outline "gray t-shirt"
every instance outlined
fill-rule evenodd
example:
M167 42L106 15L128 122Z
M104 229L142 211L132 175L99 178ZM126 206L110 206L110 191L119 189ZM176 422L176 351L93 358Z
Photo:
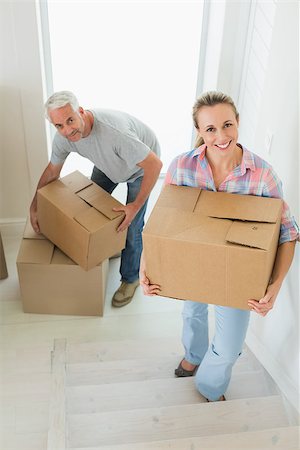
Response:
M51 160L51 164L60 164L64 162L70 152L75 152L87 158L111 180L116 183L129 181L131 182L143 175L143 171L137 164L144 160L151 150L160 157L160 149L158 141L153 131L146 125L136 118L126 113L118 111L103 109L94 109L89 111L94 115L94 122L93 127L89 135L76 142L72 142L62 136L57 132L53 140Z

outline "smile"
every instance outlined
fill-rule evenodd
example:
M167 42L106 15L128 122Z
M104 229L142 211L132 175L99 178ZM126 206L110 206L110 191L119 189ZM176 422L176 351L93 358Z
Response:
M224 150L224 149L228 148L229 144L230 146L231 141L230 141L225 144L215 144L215 146L219 148Z

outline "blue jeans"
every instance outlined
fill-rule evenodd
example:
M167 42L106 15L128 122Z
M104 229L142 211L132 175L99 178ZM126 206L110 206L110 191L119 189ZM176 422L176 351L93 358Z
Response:
M220 306L215 306L215 335L210 345L209 343L208 330L208 304L189 301L184 301L183 318L183 327L182 342L185 349L185 359L189 362L195 365L199 365L195 379L196 387L201 394L213 402L225 393L230 381L233 366L242 351L243 344L245 339L250 317L250 311Z
M140 259L142 250L142 232L144 224L144 217L146 210L148 199L137 213L137 214L128 228L126 243L121 255L121 264L120 268L121 280L131 283L137 280L139 276ZM91 180L100 186L106 191L111 194L118 184L111 181L104 173L94 166L91 178ZM140 177L132 182L127 182L127 197L126 204L133 202L139 193L143 177Z

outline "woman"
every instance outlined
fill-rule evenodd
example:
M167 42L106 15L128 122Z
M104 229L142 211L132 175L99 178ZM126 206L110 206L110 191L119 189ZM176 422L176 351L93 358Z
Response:
M238 135L239 115L231 98L220 92L206 92L196 102L193 109L193 120L198 134L196 148L175 158L171 164L166 175L165 184L184 185L209 190L269 197L282 198L281 181L268 163L238 143ZM224 394L229 384L233 365L241 353L249 321L250 311L220 306L215 306L215 335L211 343L208 342L208 304L185 301L183 313L183 331L182 340L186 353L175 372L175 376L182 377L196 375L196 384L199 391L209 401L225 400ZM249 298L248 304L251 310L264 316L272 309L282 283L292 262L296 241L299 237L297 225L291 216L287 205L284 201L283 207L278 251L270 282L264 297L258 301ZM146 295L159 295L160 287L147 278L145 265L142 258L140 273L140 283Z

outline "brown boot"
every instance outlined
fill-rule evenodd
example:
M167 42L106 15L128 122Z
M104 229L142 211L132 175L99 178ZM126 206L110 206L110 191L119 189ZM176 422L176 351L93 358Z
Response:
M136 280L136 281L132 283L128 283L124 281L123 280L120 286L115 293L112 299L112 306L117 307L122 307L126 305L131 302L132 299L136 289L139 285L139 280Z

